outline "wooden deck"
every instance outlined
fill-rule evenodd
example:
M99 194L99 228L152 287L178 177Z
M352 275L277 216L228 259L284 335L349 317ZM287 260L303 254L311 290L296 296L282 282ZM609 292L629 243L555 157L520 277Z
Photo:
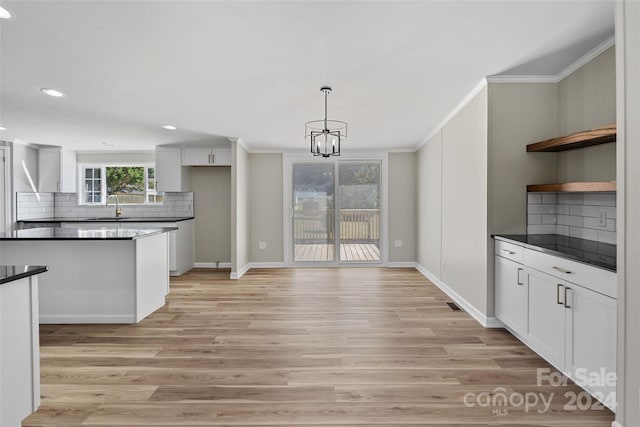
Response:
M311 262L334 261L334 244L295 244L295 262ZM380 249L374 244L340 244L340 261L380 261Z

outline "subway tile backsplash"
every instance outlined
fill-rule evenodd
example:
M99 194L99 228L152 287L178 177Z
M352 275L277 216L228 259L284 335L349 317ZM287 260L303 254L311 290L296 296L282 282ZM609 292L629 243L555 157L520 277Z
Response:
M585 239L612 244L616 244L616 192L600 192L586 193L529 193L527 199L528 203L527 210L528 215L527 230L528 234L556 234Z
M36 193L18 193L16 203L17 221L22 220L55 217L75 218L94 217L108 217L114 214L115 204L103 206L78 205L77 193L39 193L36 197ZM162 205L120 205L124 216L149 218L158 217L186 217L193 216L194 208L194 192L179 192L173 193L165 192L164 201Z

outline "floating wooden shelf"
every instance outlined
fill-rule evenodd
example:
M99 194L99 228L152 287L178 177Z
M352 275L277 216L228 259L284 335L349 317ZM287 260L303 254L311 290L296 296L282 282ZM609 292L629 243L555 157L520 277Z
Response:
M527 185L527 192L616 192L616 181L602 181L600 182L579 182L563 183L543 184Z
M617 131L616 124L611 124L606 126L601 127L591 130L584 131L561 137L554 138L530 144L526 146L527 152L555 152L568 150L608 143L615 142Z

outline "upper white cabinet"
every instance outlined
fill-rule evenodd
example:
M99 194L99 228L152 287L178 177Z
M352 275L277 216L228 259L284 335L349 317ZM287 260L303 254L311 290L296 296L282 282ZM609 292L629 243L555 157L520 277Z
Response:
M188 176L182 166L181 155L181 148L156 148L156 185L158 191L175 192L186 191L188 184Z
M38 150L38 192L57 192L62 191L62 152L61 148L42 148Z
M182 166L231 166L231 148L227 147L188 147L182 149Z

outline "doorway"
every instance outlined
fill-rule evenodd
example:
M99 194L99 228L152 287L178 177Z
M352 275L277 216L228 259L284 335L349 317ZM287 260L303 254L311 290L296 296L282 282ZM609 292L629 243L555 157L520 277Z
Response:
M289 242L292 261L296 265L322 265L368 263L382 263L381 248L381 161L357 161L353 160L337 161L325 160L321 162L295 162L291 163L290 211L291 221L290 225L291 235Z

